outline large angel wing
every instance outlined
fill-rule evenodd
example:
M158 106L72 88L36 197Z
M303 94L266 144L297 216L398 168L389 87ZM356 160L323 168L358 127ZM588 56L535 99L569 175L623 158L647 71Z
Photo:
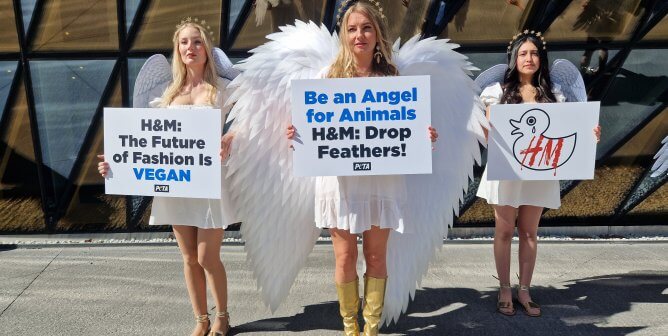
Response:
M264 301L273 312L287 295L295 278L313 247L320 231L314 224L314 178L297 178L292 175L292 163L290 145L285 133L286 129L291 123L291 80L316 78L321 71L332 63L338 49L338 37L331 35L325 26L297 21L295 26L288 25L280 28L281 32L268 35L269 42L251 51L252 56L236 66L242 73L227 87L233 90L228 103L234 103L230 116L235 119L232 129L236 134L228 170L234 202L243 221L241 231L246 241L245 248Z
M171 67L165 56L157 54L148 58L140 70L136 80L133 95L133 107L149 107L149 102L156 98L160 98L172 79Z
M395 60L401 75L431 75L432 123L439 133L432 159L433 173L429 175L406 175L408 205L406 211L407 233L392 232L388 244L387 259L388 277L382 321L387 324L397 320L408 304L427 269L431 258L442 245L449 226L453 224L453 214L458 215L460 202L468 188L469 178L473 179L474 162L481 163L480 143L484 143L483 127L487 127L488 123L484 115L484 108L478 97L479 88L469 76L471 70L476 70L464 56L454 51L457 45L433 38L421 40L416 36L409 40L395 53ZM398 50L398 40L393 49Z
M552 82L560 85L567 102L587 102L587 95L583 79L578 68L569 61L564 59L558 59L553 62L552 68L550 70L550 77Z
M668 169L668 135L662 141L663 146L661 148L654 157L656 160L651 169L652 173L651 177L657 177L665 173Z

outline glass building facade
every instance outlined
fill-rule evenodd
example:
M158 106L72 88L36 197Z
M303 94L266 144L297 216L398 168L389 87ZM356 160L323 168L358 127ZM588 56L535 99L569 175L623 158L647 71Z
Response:
M322 23L333 30L340 0L280 0L278 6L258 12L252 0L210 0L188 1L164 0L0 0L0 12L5 24L0 27L0 233L108 231L146 231L151 198L104 195L104 181L97 175L95 154L102 153L102 108L131 106L134 79L146 58L156 53L170 54L173 28L186 16L204 20L215 41L235 62L248 56L249 50L265 42L266 35L297 19ZM545 32L550 59L566 58L581 68L590 100L601 101L602 140L598 147L595 180L562 182L562 208L545 212L541 226L616 225L668 225L668 176L653 178L647 173L661 141L668 133L668 19L668 0L380 0L390 23L391 39L405 40L417 34L451 39L481 70L505 61L507 43L518 30L530 29ZM474 196L482 169L477 167L477 177L471 183L455 225L466 227L493 226L492 208Z

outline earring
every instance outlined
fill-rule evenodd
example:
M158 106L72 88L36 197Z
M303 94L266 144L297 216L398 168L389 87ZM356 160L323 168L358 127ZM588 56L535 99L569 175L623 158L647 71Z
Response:
M381 57L383 56L381 52L380 53L380 48L378 44L377 43L376 48L375 46L376 52L374 54L375 60L376 58L376 63L378 63L379 65Z

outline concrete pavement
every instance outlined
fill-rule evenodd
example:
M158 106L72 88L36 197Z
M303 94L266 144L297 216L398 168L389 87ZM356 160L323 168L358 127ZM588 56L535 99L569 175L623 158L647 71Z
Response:
M390 335L668 335L668 245L665 241L653 242L540 243L538 261L534 277L533 298L543 306L544 317L532 318L524 316L519 308L516 317L506 317L495 312L496 282L490 242L461 242L447 242L435 259L406 315L396 324L382 331ZM183 279L180 254L175 246L130 246L104 247L92 245L83 247L52 247L33 249L22 248L0 251L0 335L188 335L194 323ZM312 253L307 264L298 277L286 302L272 315L260 300L241 246L223 246L222 256L229 277L229 305L234 335L340 335L341 325L333 280L333 256L331 244L318 244ZM516 272L517 264L514 256L512 273ZM512 252L516 255L517 247L514 243Z

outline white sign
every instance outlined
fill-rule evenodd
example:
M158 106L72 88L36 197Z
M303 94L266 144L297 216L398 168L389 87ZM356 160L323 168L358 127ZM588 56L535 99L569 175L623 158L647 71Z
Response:
M212 108L104 108L104 134L105 160L110 164L110 173L105 181L105 193L110 194L221 199L221 166L220 159L221 123L221 110Z
M295 176L333 176L411 174L430 174L432 170L431 160L432 156L428 128L431 122L430 76L403 76L339 79L292 80L292 123L296 130L293 160Z
M492 105L490 111L490 119L492 127L489 138L487 167L489 180L576 180L593 179L596 153L596 142L593 130L598 124L600 102L574 103L512 104L502 104Z

